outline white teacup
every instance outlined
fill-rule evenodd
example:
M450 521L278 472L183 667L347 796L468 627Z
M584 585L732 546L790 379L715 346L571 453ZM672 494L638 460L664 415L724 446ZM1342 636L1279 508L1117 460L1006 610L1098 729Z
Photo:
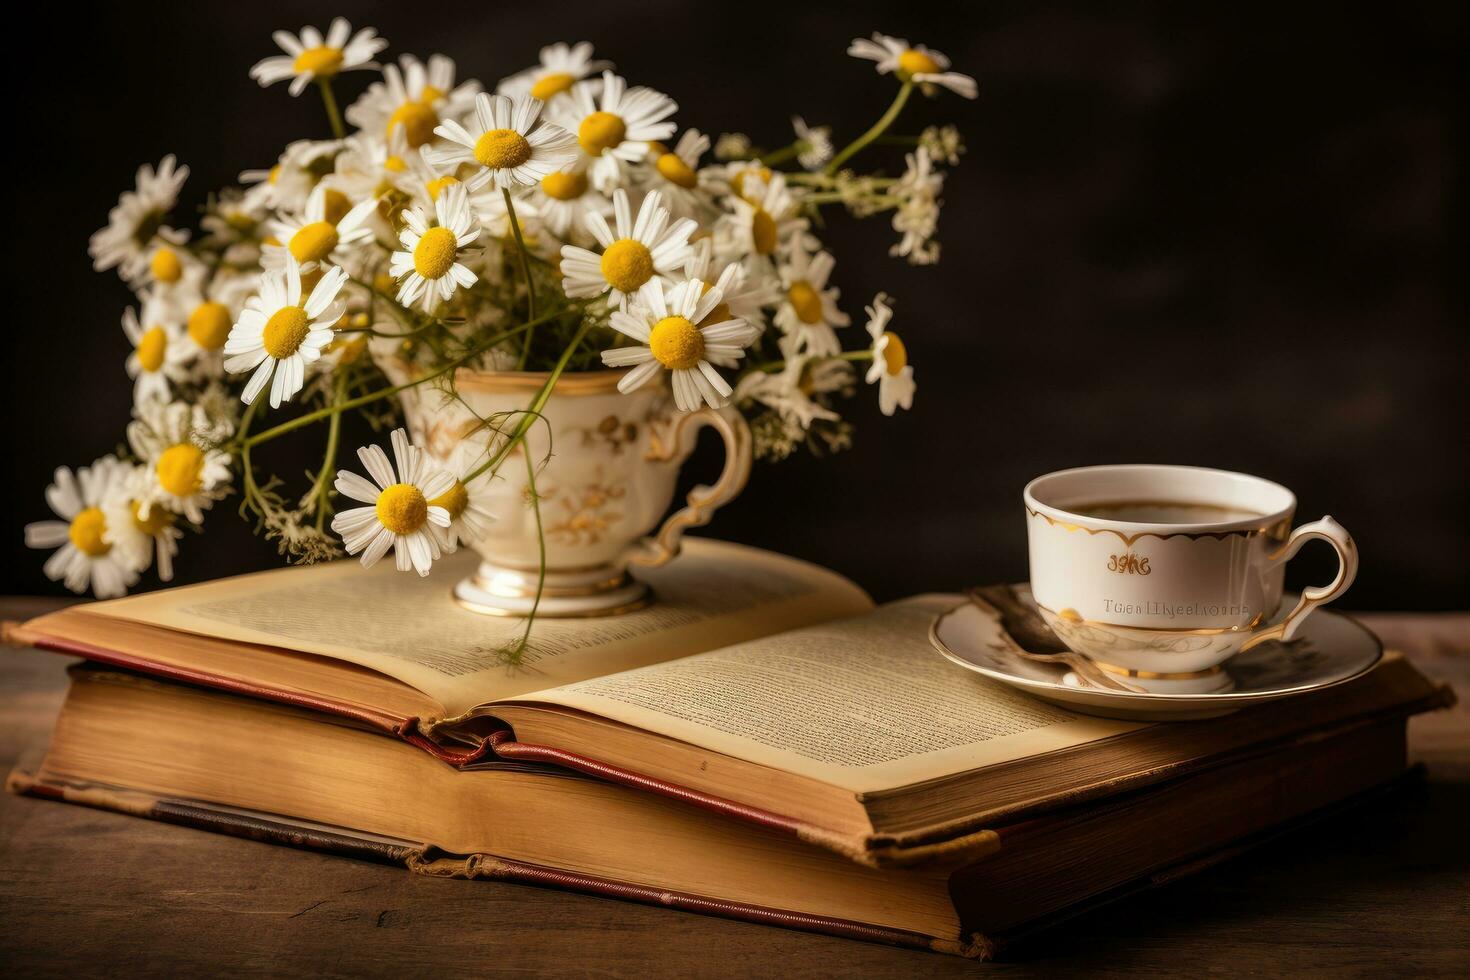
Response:
M1296 502L1293 493L1278 484L1249 475L1204 468L1163 465L1107 465L1064 470L1039 477L1025 487L1032 593L1047 622L1066 646L1135 686L1162 693L1199 693L1228 689L1232 682L1221 666L1233 654L1267 640L1290 640L1313 609L1338 598L1352 584L1359 563L1352 536L1330 516L1290 530ZM1336 578L1328 586L1307 588L1293 611L1278 619L1286 563L1308 540L1324 539L1336 549L1340 563Z

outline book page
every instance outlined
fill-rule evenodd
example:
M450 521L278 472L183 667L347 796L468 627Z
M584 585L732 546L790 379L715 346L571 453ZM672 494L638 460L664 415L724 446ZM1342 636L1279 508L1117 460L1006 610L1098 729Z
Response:
M1145 725L1080 715L1034 698L946 661L929 643L929 628L936 614L958 603L959 597L921 597L881 607L866 615L771 636L657 665L577 683L518 700L563 705L758 764L806 776L859 793L891 789L1122 734Z
M683 554L668 565L637 573L653 588L655 601L641 610L605 617L537 620L519 666L507 666L502 650L520 635L525 621L472 612L457 604L450 593L455 582L473 572L479 559L466 549L443 559L426 578L397 571L390 560L364 570L355 559L272 571L88 605L85 611L227 640L286 648L359 664L400 680L439 701L450 718L499 699L671 659L773 632L867 611L873 604L852 582L817 566L757 549L711 540L685 539Z

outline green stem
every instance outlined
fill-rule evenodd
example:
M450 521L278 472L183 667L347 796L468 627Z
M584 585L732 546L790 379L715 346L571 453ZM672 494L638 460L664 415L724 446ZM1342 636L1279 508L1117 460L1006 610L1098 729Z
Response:
M334 415L395 395L404 390L426 383L451 371L496 345L545 321L560 315L562 311L554 311L534 321L529 321L485 341L446 363L428 374L405 383L378 390L289 420L259 434L239 441L242 451Z
M905 81L901 86L899 91L893 102L883 116L866 132L846 147L829 163L824 172L830 175L835 174L846 161L882 135L896 119L905 105L915 85L912 81Z
M783 163L794 158L807 147L805 141L798 140L786 146L763 155L758 158L760 163L766 166L770 166Z
M330 418L327 443L322 466L313 485L311 496L316 497L316 527L319 532L323 531L329 507L330 484L327 480L335 468L340 432L342 415L339 411ZM335 380L333 406L343 401L346 388L347 374L343 370Z
M566 347L544 383L523 414L515 430L503 446L487 461L461 480L468 483L487 471L494 471L522 439L541 412L550 396L551 392L573 354L591 327L592 321L584 318L576 333Z
M329 79L318 77L317 82L330 123L334 137L339 140L345 138L345 127Z
M535 298L529 262L529 253L524 242L521 228L514 206L513 200L508 188L502 190L509 220L519 253L521 271L527 295L527 319L535 320ZM526 332L516 370L524 370L534 337L534 329Z

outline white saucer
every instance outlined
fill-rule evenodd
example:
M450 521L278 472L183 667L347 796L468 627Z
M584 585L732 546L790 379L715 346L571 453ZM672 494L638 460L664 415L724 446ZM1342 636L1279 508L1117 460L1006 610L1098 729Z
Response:
M1232 689L1216 693L1169 694L1120 691L1081 686L1064 665L1031 660L1023 656L996 617L968 601L937 617L930 631L931 642L942 655L960 666L1078 712L1106 717L1150 721L1203 719L1229 714L1248 706L1311 692L1349 681L1371 669L1382 658L1382 644L1373 633L1350 617L1319 609L1304 622L1292 644L1265 643L1231 659L1223 667L1233 681ZM1282 606L1292 608L1297 597L1286 596Z

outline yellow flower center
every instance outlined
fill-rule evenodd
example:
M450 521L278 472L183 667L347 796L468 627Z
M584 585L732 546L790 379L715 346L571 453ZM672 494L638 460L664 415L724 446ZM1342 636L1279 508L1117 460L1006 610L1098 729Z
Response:
M320 78L332 77L341 70L344 58L342 50L337 48L323 45L305 50L294 60L293 68L296 73L300 74L309 72Z
M310 325L304 309L297 306L287 306L280 309L270 316L262 332L262 343L267 353L278 361L293 354L298 350L308 333Z
M422 528L427 520L428 503L419 489L411 484L397 483L383 490L376 504L376 514L379 521L384 527L396 535L407 535Z
M134 526L140 531L152 537L157 537L167 528L172 526L175 521L175 515L162 506L151 506L147 518L140 516L142 508L140 501L133 501L131 509Z
M202 473L205 460L203 452L192 444L180 443L170 447L160 454L156 467L156 473L161 487L168 493L177 497L187 497L198 491L202 484Z
M763 182L768 183L772 177L772 171L764 166L736 172L730 181L732 191L739 197L744 198L746 193L744 189L746 179L751 176L756 176Z
M103 540L106 527L104 514L99 508L90 507L81 511L70 523L68 534L71 543L81 552L91 557L99 557L106 554L110 549L111 545Z
M698 181L697 174L677 155L671 152L665 152L657 158L655 164L657 170L663 177L678 186L685 188L692 188L696 186Z
M486 131L478 139L474 148L474 156L483 166L493 169L505 169L520 166L528 160L532 153L532 148L524 136L512 129L495 129Z
M187 328L190 337L201 348L211 351L220 349L226 341L232 326L230 310L224 304L213 301L206 301L195 308L188 317Z
M653 276L654 268L651 254L646 246L634 239L620 239L611 244L603 254L600 265L603 276L612 287L626 293L634 293Z
M466 487L461 481L456 480L452 487L443 494L427 502L431 506L443 507L448 513L451 519L458 519L468 506L469 499Z
M441 226L428 229L420 239L413 252L414 268L422 276L427 279L440 279L449 272L455 261L457 245L456 237L450 229Z
M727 303L721 302L699 323L701 327L723 323L731 319L732 315L731 309Z
M182 277L183 269L182 264L178 256L171 248L160 248L154 254L150 263L150 269L154 279L163 283L175 283Z
M404 172L407 168L407 164L402 157L395 154L388 156L385 160L383 165L385 170L396 173Z
M758 254L769 255L775 251L777 244L777 226L773 217L762 208L756 208L751 218L751 229L753 245Z
M650 332L649 341L650 350L659 363L671 370L695 368L704 354L705 347L703 335L691 321L681 316L669 316L657 322Z
M626 135L626 125L622 118L612 113L601 111L596 111L583 118L578 129L578 140L584 151L591 156L599 156L606 150L616 147L622 143Z
M884 336L888 338L888 343L884 346L882 354L887 374L896 375L907 365L906 349L899 337L895 333L885 332Z
M568 73L556 72L546 74L534 83L530 91L531 96L539 100L546 101L557 95L567 91L575 83L576 79Z
M392 113L387 124L387 135L390 140L395 128L402 127L406 141L410 147L420 147L433 139L435 128L439 121L437 113L427 99L423 102L408 101L402 104Z
M288 245L289 251L298 262L303 263L320 261L328 257L337 246L339 238L335 225L327 221L319 221L305 224L291 238Z
M450 175L446 175L430 181L426 183L426 189L429 194L431 199L436 201L445 188L459 183L458 179Z
M587 177L582 173L557 172L549 174L541 179L541 189L549 198L565 201L577 199L585 194L588 186Z
M788 288L788 298L797 316L803 323L812 324L819 322L822 318L822 300L820 295L806 280L798 280Z
M910 49L901 53L898 58L899 75L904 78L917 74L926 74L939 73L941 69L937 62L928 54L914 49Z
M163 366L168 342L167 332L160 326L153 326L144 333L137 346L137 354L142 370L148 373L155 373Z
M323 211L325 220L334 226L340 222L352 208L352 202L345 194L338 190L331 188L324 190L323 201Z
M435 86L426 83L422 88L419 101L425 104L430 104L446 96L445 91Z

